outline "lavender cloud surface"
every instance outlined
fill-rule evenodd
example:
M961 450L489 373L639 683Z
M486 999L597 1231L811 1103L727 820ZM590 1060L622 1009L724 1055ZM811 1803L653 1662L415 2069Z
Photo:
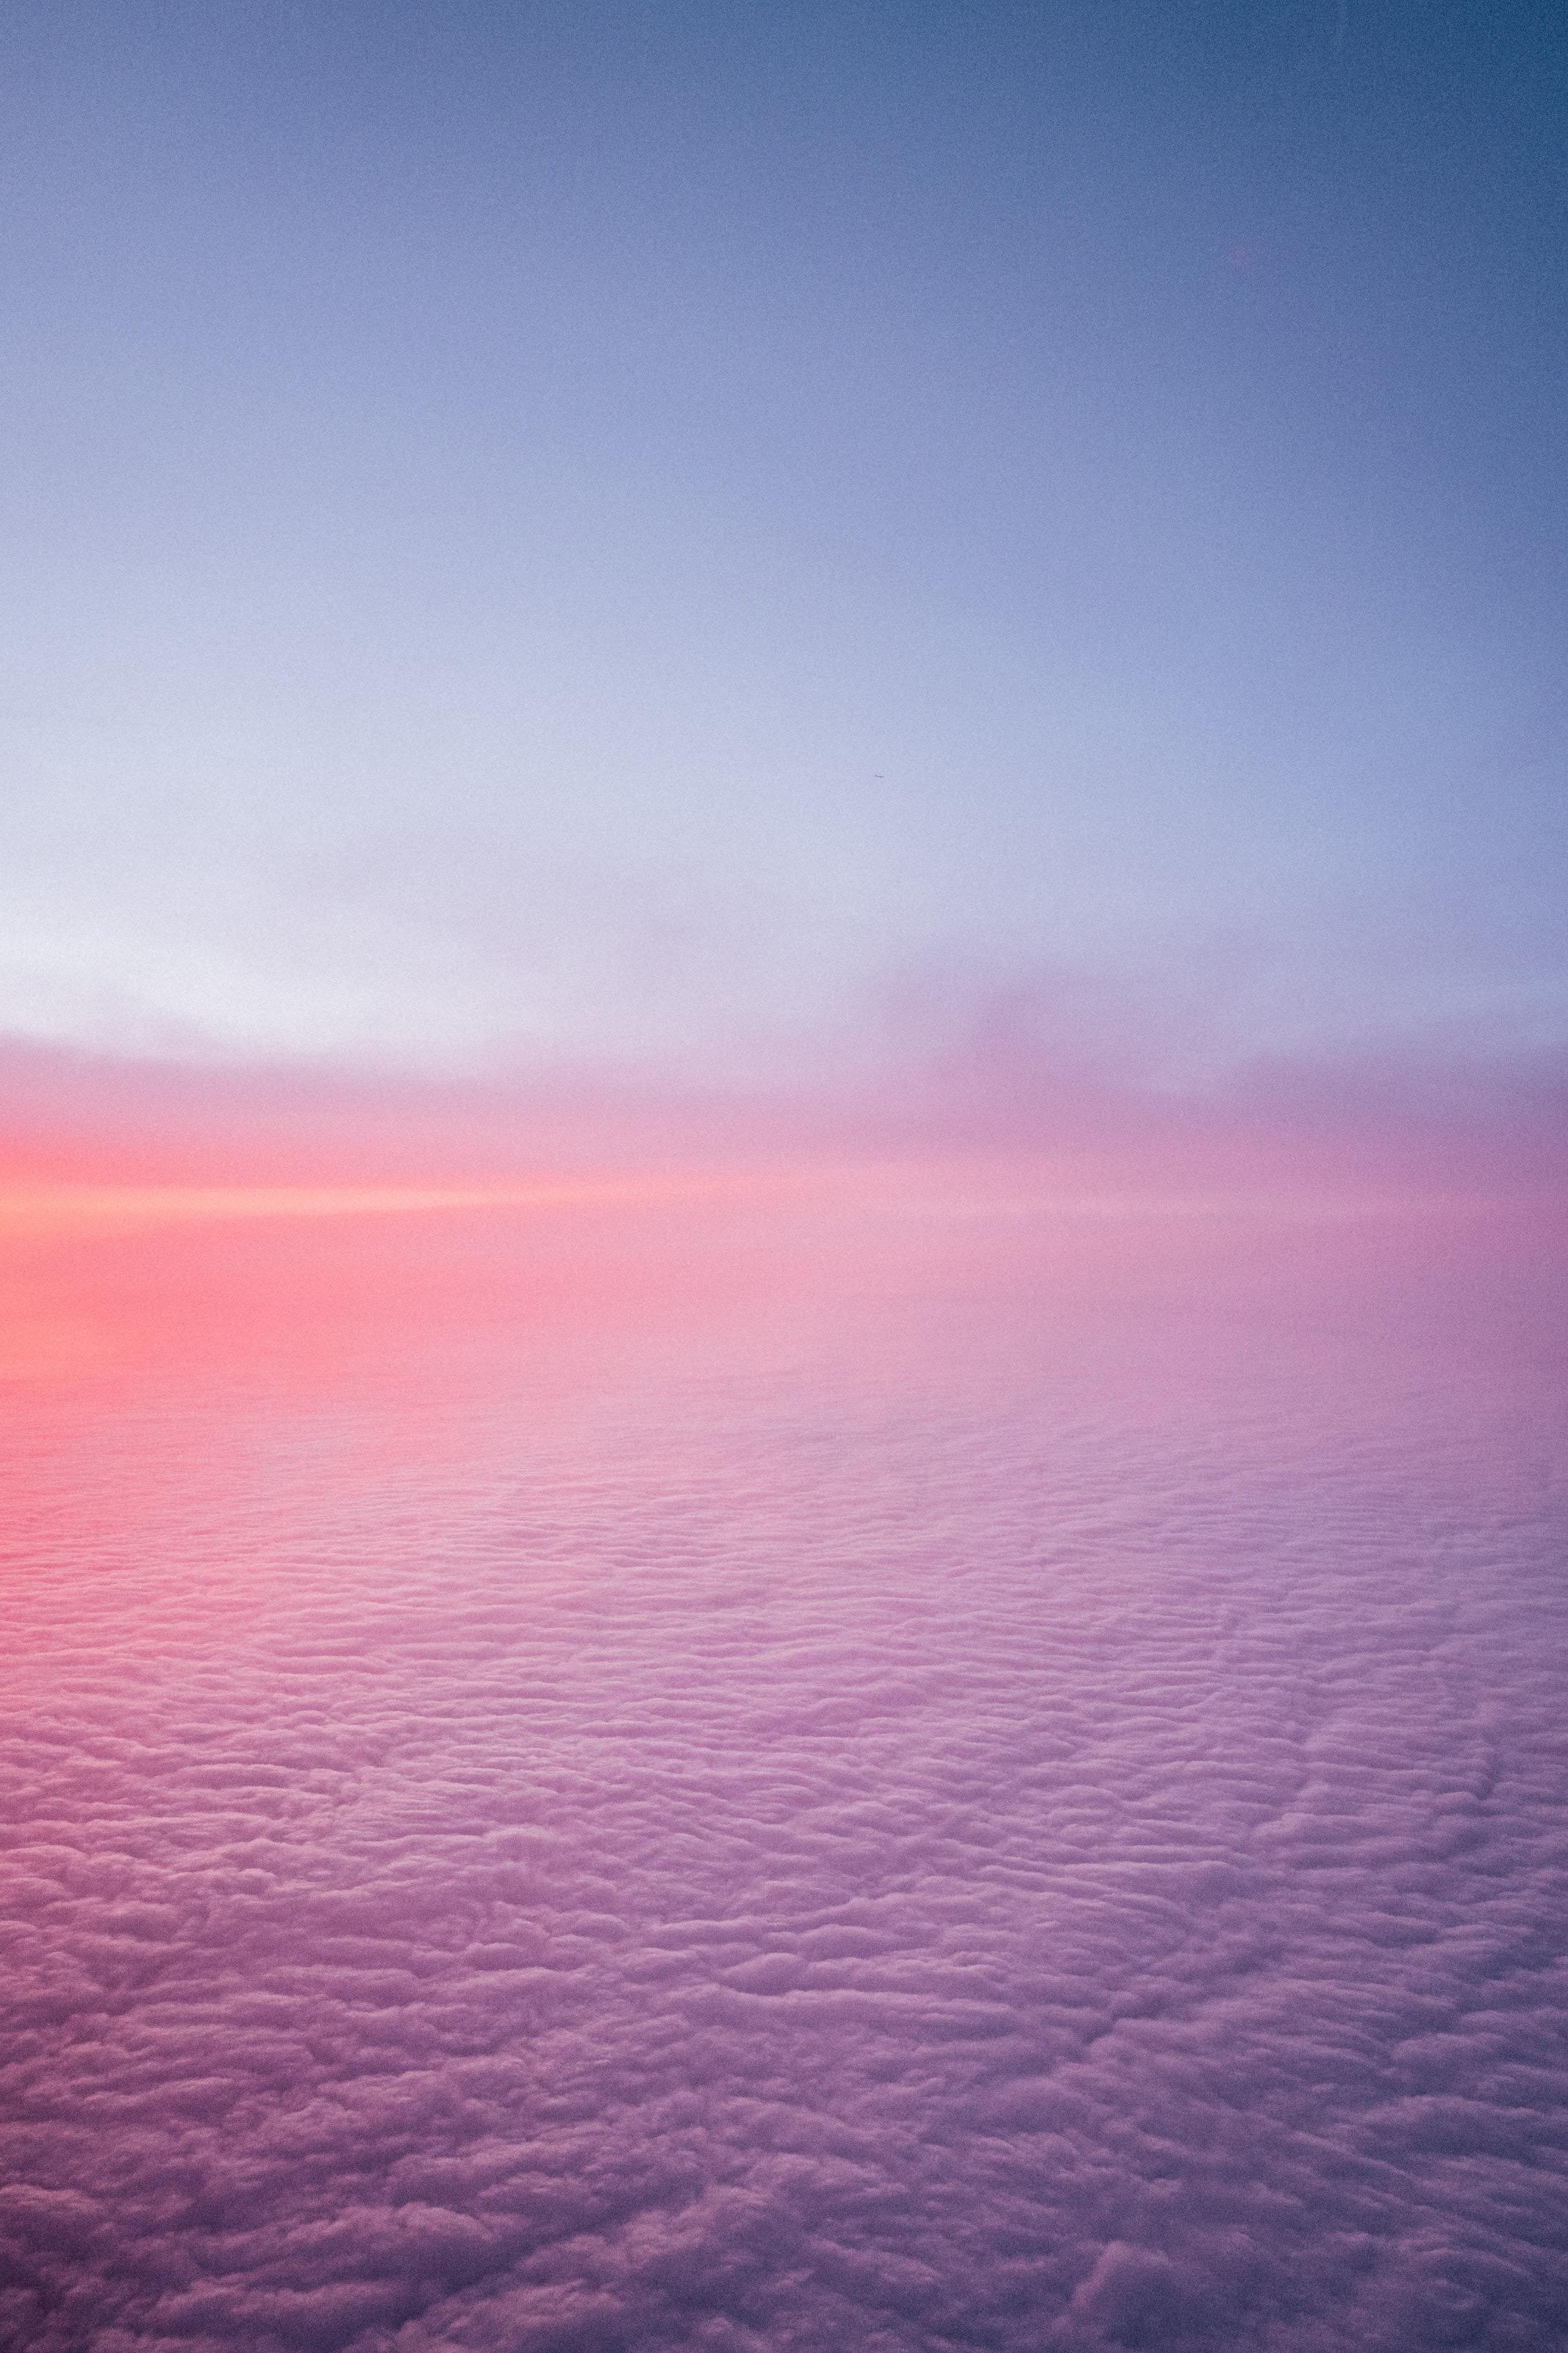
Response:
M279 1353L343 1236L254 1234L155 1258L157 1313L189 1335L195 1295L225 1274L226 1344L19 1387L7 1429L6 1938L0 2339L33 2353L593 2352L607 2348L1555 2348L1568 2306L1562 1389L1551 1316L1429 1263L1425 1317L1351 1291L1065 1288L1009 1224L873 1265L861 1241L770 1225L759 1271L711 1238L643 1237L685 1315L611 1284L590 1330L526 1220L406 1220L401 1249L469 1260L447 1319L428 1312ZM99 1249L105 1314L125 1314L124 1239ZM573 1244L584 1266L614 1257L604 1217Z

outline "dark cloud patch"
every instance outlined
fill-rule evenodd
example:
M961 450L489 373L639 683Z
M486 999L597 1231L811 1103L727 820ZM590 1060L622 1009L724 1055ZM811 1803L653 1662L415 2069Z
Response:
M5 2065L0 2120L0 2341L24 2353L602 2353L666 2346L717 2353L1072 2353L1557 2348L1568 2310L1568 2042L1561 1412L1538 1367L1347 1329L1328 1350L1285 1321L1065 1323L1024 1285L910 1354L836 1294L816 1353L602 1379L552 1419L501 1350L475 1386L422 1392L308 1398L94 1391L91 1449L75 1444L69 1399L15 1422L6 1461L51 1461L51 1504L11 1523L17 1635L5 1661Z

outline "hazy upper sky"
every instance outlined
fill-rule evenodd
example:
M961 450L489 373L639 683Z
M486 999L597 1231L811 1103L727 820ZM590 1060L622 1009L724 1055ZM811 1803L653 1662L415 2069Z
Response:
M1556 8L1506 0L1082 0L1082 5L397 5L11 2L4 17L4 776L0 829L0 1029L130 1047L395 1052L424 1060L692 1053L713 1065L887 1046L992 990L1022 989L1185 1058L1431 1035L1524 1043L1568 1036L1563 647L1568 641L1568 312L1564 306L1568 38Z

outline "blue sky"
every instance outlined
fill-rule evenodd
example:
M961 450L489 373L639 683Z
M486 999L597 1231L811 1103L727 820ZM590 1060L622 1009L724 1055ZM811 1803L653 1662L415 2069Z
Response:
M605 1057L758 1066L903 1047L910 1025L1019 988L1175 1065L1436 1037L1511 1050L1568 1034L1563 949L1568 375L1563 294L1567 37L1547 8L1328 4L1321 6L13 6L1 31L5 237L4 797L0 806L0 1029L132 1050L381 1056L439 1065Z

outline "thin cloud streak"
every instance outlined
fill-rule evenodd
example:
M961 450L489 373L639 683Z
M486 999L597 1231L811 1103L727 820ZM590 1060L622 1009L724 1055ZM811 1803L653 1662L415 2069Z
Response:
M792 1172L881 1171L889 1185L910 1166L1016 1167L1030 1188L1072 1197L1285 1195L1548 1198L1568 1178L1568 1068L1557 1053L1443 1052L1272 1059L1205 1085L1160 1086L1080 1050L1065 1056L1012 1008L925 1058L751 1087L592 1068L455 1081L366 1067L195 1065L0 1043L0 1180L13 1207L70 1187L84 1215L99 1192L182 1195L190 1213L214 1214L242 1194L279 1214L329 1194L364 1207L533 1199L597 1188L790 1184Z

